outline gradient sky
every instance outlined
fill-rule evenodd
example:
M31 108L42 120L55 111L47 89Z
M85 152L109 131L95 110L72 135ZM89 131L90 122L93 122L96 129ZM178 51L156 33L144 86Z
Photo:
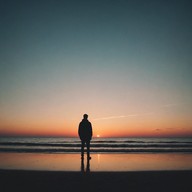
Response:
M0 110L0 135L44 135L77 136L77 128L83 114L88 113L94 129L94 135L107 136L192 136L192 125L191 121L192 111L192 6L191 0L136 0L132 1L126 0L69 1L61 0L0 0Z

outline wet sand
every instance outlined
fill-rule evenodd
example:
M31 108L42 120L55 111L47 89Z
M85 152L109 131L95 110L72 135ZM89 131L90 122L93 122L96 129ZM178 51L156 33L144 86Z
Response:
M3 192L16 191L20 192L25 191L36 192L34 191L61 192L81 191L100 192L107 191L111 192L126 191L133 192L137 191L150 192L192 192L192 184L191 180L192 176L192 171L145 171L123 172L77 172L55 171L43 171L9 170L0 170L0 174L1 190Z
M98 192L107 191L111 192L120 190L129 192L136 191L157 192L161 191L163 192L192 191L192 184L191 180L192 176L192 154L92 154L92 159L88 162L86 158L82 161L79 154L53 154L31 153L0 153L0 176L1 190L2 192L11 191L29 191L33 192L38 191L53 191L58 192L83 191Z
M37 191L56 192L84 191L97 192L107 191L112 192L124 191L133 192L131 191L148 192L175 192L179 191L184 192L192 192L192 184L191 180L192 176L192 154L92 154L92 159L89 161L85 160L81 161L79 154L53 154L31 153L0 153L0 186L2 192L16 191L20 192L25 191L29 191L33 192Z
M81 161L80 154L57 154L35 153L0 153L0 169L23 170L30 170L53 171L79 171L82 169L88 169L92 172L111 172L136 171L145 171L180 170L192 170L192 154L180 154L168 153L163 154L159 153L153 154L91 154L92 158L90 162L87 162L86 157L83 162Z

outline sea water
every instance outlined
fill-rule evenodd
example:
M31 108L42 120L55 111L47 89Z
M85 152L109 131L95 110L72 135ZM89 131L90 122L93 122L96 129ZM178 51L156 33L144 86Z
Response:
M93 138L91 142L91 152L94 153L192 153L192 138ZM81 143L79 138L50 137L0 137L0 152L21 152L25 153L29 152L34 153L80 153Z
M192 138L93 138L91 142L91 161L83 160L82 162L80 148L81 150L81 143L79 138L33 137L0 137L0 169L36 170L63 171L128 171L161 170L192 170Z

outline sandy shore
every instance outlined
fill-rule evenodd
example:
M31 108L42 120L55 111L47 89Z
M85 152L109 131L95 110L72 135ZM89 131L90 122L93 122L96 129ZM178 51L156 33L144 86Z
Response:
M132 192L133 191L137 191L170 192L170 191L177 192L177 191L184 192L192 192L192 184L191 180L192 176L192 171L146 171L124 172L85 172L87 173L79 172L50 171L32 171L10 170L0 170L1 192L12 191L19 191L17 192L26 191L53 191L57 192L64 191L68 192L73 191L88 191L92 192L113 191L119 191L119 190Z

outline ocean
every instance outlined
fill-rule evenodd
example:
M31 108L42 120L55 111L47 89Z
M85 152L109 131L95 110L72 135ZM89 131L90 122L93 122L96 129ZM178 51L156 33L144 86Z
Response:
M91 152L94 153L192 153L192 138L93 138L91 142ZM8 152L31 153L79 153L81 145L79 138L72 138L44 137L0 137L0 152Z

